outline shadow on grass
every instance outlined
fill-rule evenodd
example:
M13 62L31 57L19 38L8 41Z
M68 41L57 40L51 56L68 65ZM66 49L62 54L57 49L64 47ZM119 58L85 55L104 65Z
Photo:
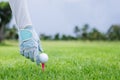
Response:
M17 46L16 41L2 41L4 42L0 42L0 46L16 46L16 44Z
M0 46L12 46L14 45L8 44L5 43L5 42L1 42L3 43L0 43Z

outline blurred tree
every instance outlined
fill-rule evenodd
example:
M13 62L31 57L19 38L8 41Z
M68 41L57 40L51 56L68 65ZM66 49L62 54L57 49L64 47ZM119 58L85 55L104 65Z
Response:
M8 2L1 2L0 5L0 43L4 38L4 32L6 24L8 24L10 21L12 17L11 10Z
M76 38L70 35L67 36L68 40L76 40Z
M76 38L70 35L67 35L63 34L61 38L61 40L76 40Z
M59 40L60 38L60 37L59 33L56 33L54 37L54 40Z
M43 34L41 34L40 37L41 40L52 40L52 36Z
M80 39L80 30L78 26L75 26L74 31L74 32L76 35L77 40L79 37Z
M120 40L120 25L112 25L108 30L107 34L107 38L110 40Z
M16 39L17 41L18 37L17 29L14 25L12 28L6 28L5 31L5 38L8 39Z
M88 36L89 40L105 40L106 38L104 34L99 31L95 28L93 28L92 31L89 32Z
M61 38L61 40L67 40L67 37L64 33Z
M82 29L82 33L81 38L84 40L88 39L88 33L89 25L87 24L85 24Z

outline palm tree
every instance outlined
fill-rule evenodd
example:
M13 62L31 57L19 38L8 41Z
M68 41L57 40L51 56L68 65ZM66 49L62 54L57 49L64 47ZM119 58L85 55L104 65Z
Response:
M88 39L88 33L89 25L87 24L85 24L82 29L82 39Z
M75 33L77 38L81 37L80 36L80 30L78 26L75 26L74 30L74 34Z

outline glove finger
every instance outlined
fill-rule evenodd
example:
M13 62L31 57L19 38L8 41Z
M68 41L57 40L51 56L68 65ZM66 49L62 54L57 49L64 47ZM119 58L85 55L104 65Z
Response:
M38 48L41 53L43 52L43 50L40 45L39 43Z
M27 50L24 51L24 56L27 58L29 58L29 51Z
M36 64L39 65L40 65L40 58L38 54L36 57Z
M31 50L29 54L29 57L33 63L34 61L34 51Z
M36 57L36 64L39 65L40 65L40 57L38 53L40 52L37 50L35 50L34 53L35 59Z

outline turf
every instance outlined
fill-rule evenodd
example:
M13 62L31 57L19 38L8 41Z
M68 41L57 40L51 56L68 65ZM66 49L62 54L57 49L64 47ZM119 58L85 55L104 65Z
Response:
M38 66L33 62L25 58L19 54L19 50L18 43L14 41L8 41L4 43L6 44L0 44L0 80L120 80L120 42L94 42L84 41L86 42L78 41L42 41L42 45L44 49L44 50L49 56L49 60L46 64L46 68L44 72L41 71L41 66Z

